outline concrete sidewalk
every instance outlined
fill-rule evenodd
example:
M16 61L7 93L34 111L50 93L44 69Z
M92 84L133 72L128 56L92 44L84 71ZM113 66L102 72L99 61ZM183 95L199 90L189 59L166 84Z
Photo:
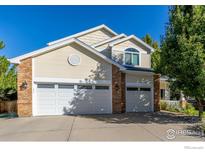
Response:
M170 140L167 138L168 132L166 131L170 129L175 130L184 130L188 128L192 128L194 124L189 122L189 117L180 116L170 113L162 112L157 113L141 113L125 114L103 115L81 116L54 116L36 117L24 118L4 119L0 119L0 141L204 141L204 138L200 138L199 136L182 135L178 135L174 134L174 138Z

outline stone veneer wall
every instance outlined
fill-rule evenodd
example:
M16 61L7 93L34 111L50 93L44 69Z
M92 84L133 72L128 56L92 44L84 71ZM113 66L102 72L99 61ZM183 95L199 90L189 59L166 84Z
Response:
M29 59L22 60L20 64L17 67L17 94L18 98L17 103L17 112L18 116L32 116L32 60L31 58L27 58ZM26 82L27 84L27 88L22 88L22 86L21 86L23 82Z
M113 65L112 66L112 109L113 113L121 113L125 112L125 90L126 84L125 77L125 73L122 73L119 69L119 68Z
M158 74L154 74L153 78L154 80L154 111L157 112L155 111L160 111L160 75Z

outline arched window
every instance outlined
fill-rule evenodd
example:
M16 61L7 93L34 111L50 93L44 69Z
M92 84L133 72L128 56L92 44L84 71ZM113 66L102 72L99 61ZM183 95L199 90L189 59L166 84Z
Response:
M125 52L124 56L125 54L124 58L125 56L124 61L125 65L139 65L139 51L137 49L133 48L127 48L126 50L125 48Z
M135 52L139 53L139 51L137 49L133 48L128 48L124 50L130 52Z

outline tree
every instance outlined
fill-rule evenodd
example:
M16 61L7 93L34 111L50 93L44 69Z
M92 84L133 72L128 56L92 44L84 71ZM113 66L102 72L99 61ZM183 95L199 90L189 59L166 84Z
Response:
M5 44L2 42L4 41L0 41L0 49L4 48Z
M162 69L162 73L168 76L173 82L175 86L179 89L187 96L195 98L198 104L199 110L199 115L200 121L202 118L203 110L203 106L205 103L205 6L171 6L169 12L169 21L166 27L166 31L165 35L162 39L161 46L161 54L160 54Z
M154 70L156 73L160 73L161 72L160 67L161 67L160 64L160 49L157 42L153 40L149 34L146 34L145 37L142 38L144 42L145 42L154 48L155 50L151 55L151 66Z
M9 62L5 56L0 56L0 100L7 100L16 98L16 69L15 65L11 66ZM4 46L3 42L1 40L0 45L1 50Z

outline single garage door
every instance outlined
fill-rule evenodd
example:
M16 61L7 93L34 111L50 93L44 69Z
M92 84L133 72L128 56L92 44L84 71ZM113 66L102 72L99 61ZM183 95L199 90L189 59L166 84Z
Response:
M36 114L39 115L54 115L75 114L105 114L110 113L112 112L111 93L111 87L108 85L86 85L64 84L37 84L37 109Z
M152 97L151 88L133 87L127 87L126 98L126 112L148 112L152 111Z

